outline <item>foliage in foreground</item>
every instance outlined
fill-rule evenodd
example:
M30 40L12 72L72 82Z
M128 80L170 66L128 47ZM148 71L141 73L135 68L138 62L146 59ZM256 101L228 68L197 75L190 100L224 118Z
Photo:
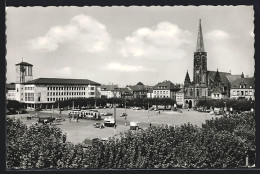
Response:
M242 114L238 115L225 116L215 119L209 120L200 128L189 123L177 127L173 126L169 126L151 127L144 131L138 133L129 131L121 134L119 139L111 138L105 143L97 143L95 146L85 149L80 145L74 145L69 142L62 143L62 131L58 128L54 126L31 126L28 128L19 120L7 118L7 166L9 169L34 168L222 168L245 167L245 158L249 154L249 164L254 164L255 154L255 120L253 114Z

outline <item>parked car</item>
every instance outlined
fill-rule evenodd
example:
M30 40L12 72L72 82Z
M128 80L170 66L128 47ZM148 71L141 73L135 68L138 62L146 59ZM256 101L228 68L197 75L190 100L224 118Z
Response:
M45 124L50 123L51 123L56 119L54 117L50 116L39 116L39 118L38 122L41 123Z
M100 128L101 124L102 123L97 123L99 122L95 123L94 124L95 129L96 128Z
M139 128L139 122L130 122L130 130L138 130Z
M121 113L123 114L120 114L120 118L121 117L129 116L125 113Z
M214 108L214 114L217 115L222 115L223 114L223 110L222 110L219 108Z

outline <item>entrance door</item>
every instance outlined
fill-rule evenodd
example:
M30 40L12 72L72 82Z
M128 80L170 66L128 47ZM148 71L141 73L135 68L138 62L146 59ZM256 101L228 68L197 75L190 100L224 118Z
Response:
M192 101L190 99L189 104L189 108L192 108Z

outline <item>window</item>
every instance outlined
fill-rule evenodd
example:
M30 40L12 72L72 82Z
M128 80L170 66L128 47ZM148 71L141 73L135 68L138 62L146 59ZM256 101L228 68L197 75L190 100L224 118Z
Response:
M245 95L248 95L248 91L245 91Z
M56 87L56 90L58 90L58 87Z
M233 95L236 95L236 91L233 91Z
M244 95L244 91L241 91L241 95L243 96Z
M47 101L49 101L49 98L47 98Z
M252 91L249 91L249 95L251 96L252 95Z
M237 95L241 94L239 92L241 91L237 91Z
M95 95L95 93L93 92L91 92L90 95Z
M49 92L47 92L47 96L49 96Z
M55 92L53 92L53 96L55 96Z
M58 96L58 94L60 93L56 92L56 96Z
M91 90L94 90L94 87L91 87Z

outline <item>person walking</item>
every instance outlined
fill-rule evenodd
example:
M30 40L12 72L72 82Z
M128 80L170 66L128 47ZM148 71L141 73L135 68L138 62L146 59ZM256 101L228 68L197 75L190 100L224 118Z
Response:
M63 135L63 143L67 142L66 141L67 135L66 133L64 134Z

